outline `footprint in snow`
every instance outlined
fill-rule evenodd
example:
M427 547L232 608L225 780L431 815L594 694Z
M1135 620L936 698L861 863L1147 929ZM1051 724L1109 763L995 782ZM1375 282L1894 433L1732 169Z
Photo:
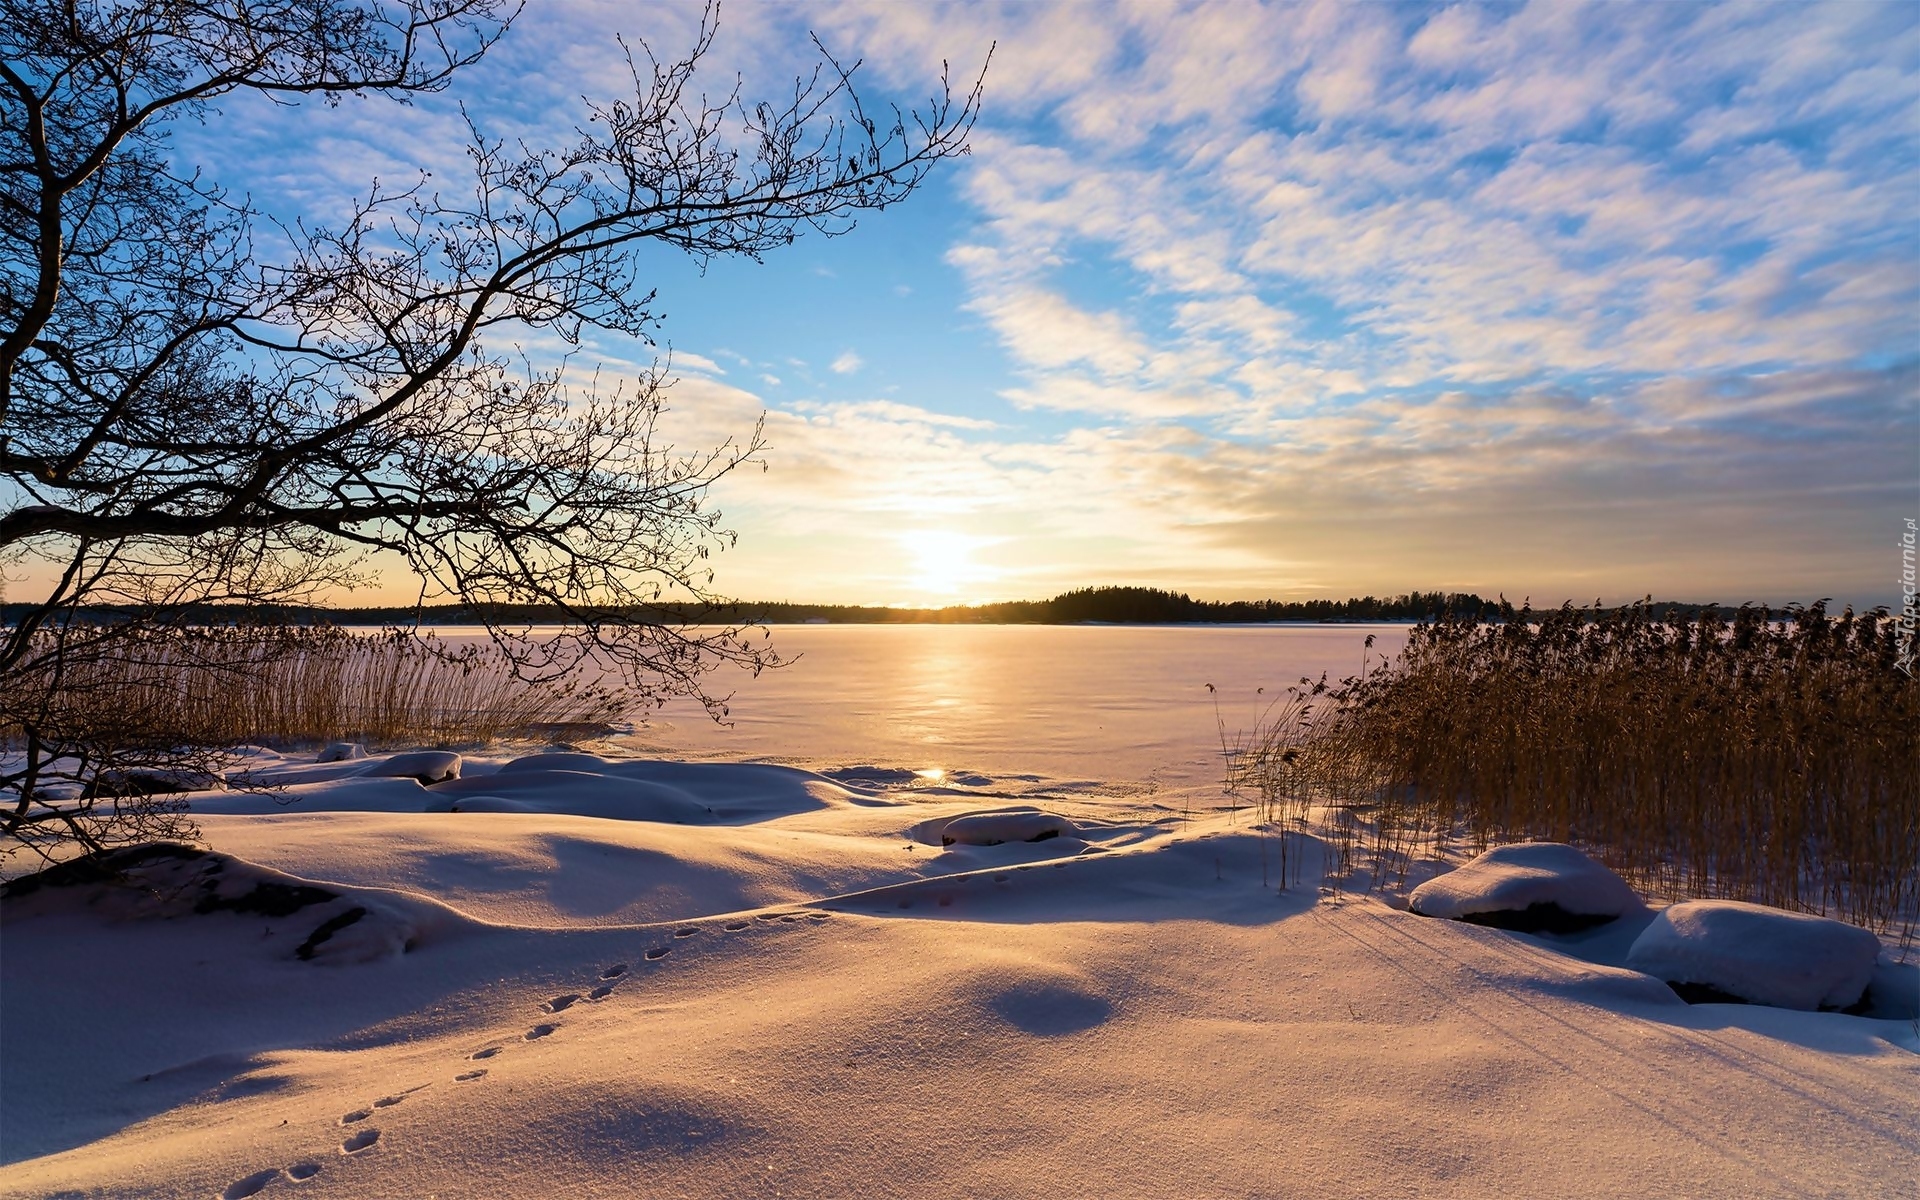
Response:
M523 1040L530 1041L541 1039L553 1034L557 1028L556 1024L545 1023L532 1026L523 1036Z
M290 1180L300 1182L310 1179L319 1174L322 1169L320 1163L310 1162L305 1162L286 1168L285 1173Z
M353 1155L361 1153L373 1146L381 1136L378 1129L368 1129L354 1134L341 1143L340 1152L345 1155Z
M727 923L724 927L725 931L734 932L747 929L751 923L744 920L739 920Z
M456 1082L465 1082L474 1081L485 1077L488 1073L487 1069L475 1069L459 1074L454 1077Z
M696 935L699 931L697 927L685 927L675 931L674 938L686 938Z
M476 1061L490 1058L502 1052L503 1047L497 1046L491 1046L477 1051L469 1055L468 1058Z
M606 968L599 977L604 980L616 979L626 974L629 969L628 964L620 963Z
M565 993L551 998L543 1003L541 1007L542 1011L550 1013L558 1013L565 1010L581 999L580 993Z
M357 1123L373 1116L371 1109L362 1109L350 1112L340 1117L339 1124L343 1126Z
M395 1094L380 1098L373 1102L373 1108L387 1108L400 1104L410 1092L419 1089L415 1088L406 1093Z
M775 913L762 913L757 916L757 920L770 922L778 920L781 914Z
M276 1168L253 1173L228 1185L219 1195L219 1200L242 1200L255 1195L280 1175L279 1169Z
M588 993L587 998L591 1001L600 1001L614 992L614 985L610 983L596 986Z
M659 946L648 949L645 953L644 958L648 961L657 961L665 957L670 951L670 947L664 946Z

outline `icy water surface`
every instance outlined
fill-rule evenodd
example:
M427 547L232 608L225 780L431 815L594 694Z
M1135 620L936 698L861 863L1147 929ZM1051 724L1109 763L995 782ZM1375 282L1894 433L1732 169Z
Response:
M1084 782L1125 791L1216 785L1222 776L1221 722L1229 735L1252 726L1267 701L1304 676L1337 679L1376 667L1405 642L1406 626L831 626L776 626L772 643L795 663L758 678L715 676L718 689L733 688L732 727L714 726L692 705L671 706L628 740L627 750L698 757L769 758L836 772L869 765L876 782L944 781L966 787L992 781Z

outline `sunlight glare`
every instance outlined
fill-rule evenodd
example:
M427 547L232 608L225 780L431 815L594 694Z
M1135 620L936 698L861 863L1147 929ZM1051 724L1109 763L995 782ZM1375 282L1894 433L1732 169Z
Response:
M946 530L916 530L902 535L901 542L912 562L914 573L909 582L916 590L944 597L956 596L963 588L998 578L998 571L972 559L974 552L995 540Z

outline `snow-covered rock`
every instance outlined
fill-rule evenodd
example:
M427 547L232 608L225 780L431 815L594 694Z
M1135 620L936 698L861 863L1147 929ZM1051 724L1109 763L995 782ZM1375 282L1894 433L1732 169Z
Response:
M363 759L368 756L363 744L354 742L335 742L327 745L319 752L314 761L321 764Z
M223 789L226 785L225 773L209 767L175 765L103 770L96 783L103 788L116 794L147 795Z
M1736 901L1712 900L1677 903L1660 913L1629 949L1626 965L1683 989L1689 986L1753 1003L1807 1011L1850 1007L1859 1001L1872 978L1880 946L1878 938L1869 931L1831 919Z
M461 776L462 757L455 752L422 750L395 754L385 759L372 762L362 773L368 776L399 777L414 778L427 785L457 779Z
M989 846L1012 842L1035 842L1058 837L1078 837L1081 831L1073 822L1057 814L1031 808L1022 808L960 816L945 822L938 832L941 845L968 845Z
M176 921L232 914L246 922L248 949L271 956L326 963L367 962L403 954L416 937L416 925L405 915L370 898L325 887L253 863L177 843L148 843L73 860L5 885L6 919L11 923L37 916L82 912L107 922Z
M1604 923L1644 907L1638 895L1624 879L1576 848L1562 843L1533 842L1494 847L1456 870L1427 881L1412 892L1408 905L1415 913L1524 931L1569 931Z

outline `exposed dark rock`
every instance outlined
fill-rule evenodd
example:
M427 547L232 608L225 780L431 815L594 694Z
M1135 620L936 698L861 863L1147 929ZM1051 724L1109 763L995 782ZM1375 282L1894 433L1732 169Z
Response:
M318 947L330 939L335 933L354 924L367 914L368 910L362 906L356 906L328 920L316 928L295 952L296 957L304 961L313 959Z
M1538 902L1518 910L1501 910L1463 914L1458 919L1462 921L1512 932L1568 934L1583 931L1617 920L1616 914L1573 913L1554 902Z
M306 907L336 899L339 894L316 886L263 882L237 897L223 897L216 894L217 880L210 877L201 884L207 893L194 905L194 911L201 914L219 911L257 914L272 917L286 917Z
M26 896L43 888L81 886L118 880L128 870L158 859L196 860L208 856L207 850L172 842L155 842L97 852L51 866L41 871L0 884L0 897L9 899Z

